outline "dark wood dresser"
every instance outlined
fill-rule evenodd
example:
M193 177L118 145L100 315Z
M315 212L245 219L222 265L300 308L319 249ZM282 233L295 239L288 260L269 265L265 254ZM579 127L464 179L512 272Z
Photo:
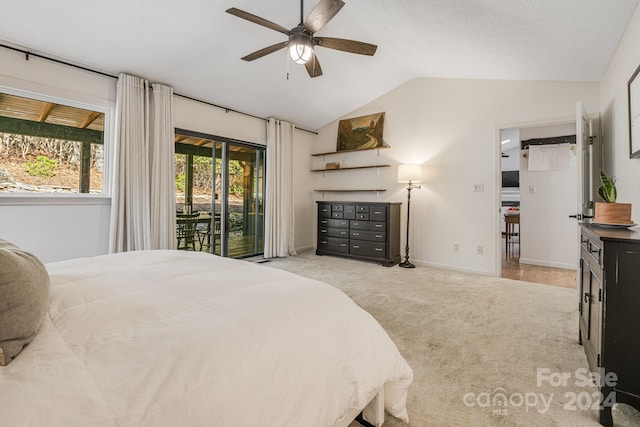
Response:
M579 292L579 339L585 350L590 370L597 375L603 401L600 408L599 423L605 426L613 426L611 407L614 402L626 403L640 410L640 232L623 229L602 228L591 224L581 224L581 244Z
M350 202L332 202L318 201L317 255L336 255L350 257L379 262L387 267L400 263L400 203Z

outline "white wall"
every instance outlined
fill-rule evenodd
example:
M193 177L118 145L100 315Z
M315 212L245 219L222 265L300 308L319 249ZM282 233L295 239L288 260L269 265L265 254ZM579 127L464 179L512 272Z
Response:
M78 257L104 254L108 252L110 205L110 197L72 197L39 199L25 195L11 196L0 194L0 237L10 240L48 262ZM10 91L20 90L35 95L63 99L88 106L98 108L115 110L116 79L103 76L32 57L27 62L22 54L0 48L0 88ZM250 117L179 97L174 97L174 123L176 127L261 144L266 144L266 121ZM294 136L295 141L296 175L295 195L296 201L296 229L295 244L299 249L311 246L311 228L312 214L309 187L310 172L308 166L309 150L315 135L302 131L295 131ZM112 129L104 129L110 142L113 137Z
M406 191L403 185L395 182L398 163L422 163L425 177L423 189L412 191L411 260L431 265L498 275L499 258L499 231L500 151L499 130L529 123L554 122L575 116L576 101L581 101L594 112L598 107L598 83L434 79L424 78L411 81L345 116L352 117L385 111L384 138L391 148L379 152L393 166L377 175L373 172L344 171L329 184L350 188L381 186L388 189L378 200L403 202L403 231L406 205ZM337 121L321 128L312 152L335 151ZM327 193L325 199L375 200L375 195ZM328 186L327 179L317 173L312 176L314 188ZM373 162L368 154L354 153L346 161ZM483 184L485 192L474 192L474 184ZM459 253L452 250L455 243L460 245ZM477 253L477 246L482 246L482 256ZM314 198L322 198L317 192Z
M316 135L305 131L296 130L294 134L294 140L293 157L294 169L293 173L294 179L294 213L295 229L294 242L296 250L298 253L308 250L313 249L314 217L314 204L312 200L312 185L310 167L310 155Z
M267 124L264 120L251 117L237 113L231 112L227 112L220 108L212 106L199 102L176 96L173 99L174 121L174 127L199 132L211 135L225 137L247 142L265 145Z
M520 230L521 236L520 263L572 269L577 267L577 255L576 220L568 217L577 212L577 164L575 155L571 154L568 168L563 170L543 171L528 171L528 158L520 157L520 197L521 201ZM521 140L571 135L575 134L576 129L575 122L550 126L539 126L520 129Z
M40 257L45 262L61 260L76 257L102 254L108 252L108 236L110 205L110 199L106 197L58 197L36 198L25 195L11 196L3 194L0 197L0 237L9 240ZM115 80L33 57L26 61L24 55L0 48L0 87L5 90L20 90L34 95L65 99L74 103L101 110L114 108L115 102Z
M617 177L618 202L632 203L632 220L636 223L640 223L640 159L629 159L628 105L627 88L627 82L640 64L640 6L635 12L629 23L628 27L601 83L600 90L600 109L602 113L603 137L605 147L604 154L604 163L606 172Z

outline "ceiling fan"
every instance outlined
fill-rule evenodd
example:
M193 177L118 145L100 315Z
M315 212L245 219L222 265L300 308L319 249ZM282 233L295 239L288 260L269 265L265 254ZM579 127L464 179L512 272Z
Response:
M315 46L323 47L357 54L373 56L378 46L372 44L345 39L325 37L315 37L314 34L326 25L340 10L344 6L344 2L340 0L320 0L312 10L305 21L303 14L303 0L300 0L300 22L296 27L289 29L265 19L236 8L228 8L226 12L246 20L282 33L288 36L288 40L264 48L245 56L241 60L252 61L282 49L288 46L290 56L296 63L304 64L311 78L317 77L323 74L315 52Z

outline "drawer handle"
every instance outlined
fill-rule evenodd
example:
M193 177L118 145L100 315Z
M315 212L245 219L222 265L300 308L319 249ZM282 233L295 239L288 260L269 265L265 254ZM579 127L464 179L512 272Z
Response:
M322 212L328 212L328 209L323 209Z
M359 236L360 234L356 232L353 232L353 236Z
M322 224L326 224L329 222L326 220L322 220L321 222Z
M382 226L383 225L379 224L374 225L378 228L382 228Z
M342 247L348 246L347 245L343 243L339 245L341 246Z
M585 293L584 296L584 301L585 303L589 303L590 297L589 293Z
M325 233L328 231L326 230L321 230L321 233Z
M347 225L347 222L346 221L342 221L341 224L342 225Z
M327 241L322 241L319 243L323 244L327 244Z
M600 249L599 248L593 249L590 247L589 250L590 253L599 253L600 251Z
M353 245L353 248L358 249L361 247L358 245Z
M581 244L587 243L588 242L588 238L584 238L583 240L581 237Z
M346 235L347 234L346 231L341 231L340 234L342 235Z
M383 238L383 235L377 235L376 233L375 237L378 238Z
M354 222L353 225L357 226L360 225L358 222Z
M379 211L378 211L374 211L373 213L377 215L379 215L383 213Z
M381 251L383 250L380 248L375 248L375 250L380 252Z

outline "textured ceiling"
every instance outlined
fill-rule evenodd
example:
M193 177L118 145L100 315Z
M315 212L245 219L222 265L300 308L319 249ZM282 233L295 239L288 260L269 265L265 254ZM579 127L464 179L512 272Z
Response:
M251 62L240 61L241 57L256 50L286 40L284 35L225 13L226 8L236 7L290 28L299 23L300 3L296 0L250 1L192 0L188 1L164 0L84 0L30 1L0 0L3 21L0 27L0 41L112 74L126 72L173 86L175 92L262 117L275 116L310 130L315 130L414 78L423 77L578 81L600 81L639 0L394 0L345 0L346 6L316 35L359 40L379 45L377 53L371 57L318 48L318 56L324 75L314 79L309 78L303 66L288 62L284 50ZM311 10L316 0L304 0L305 15Z

